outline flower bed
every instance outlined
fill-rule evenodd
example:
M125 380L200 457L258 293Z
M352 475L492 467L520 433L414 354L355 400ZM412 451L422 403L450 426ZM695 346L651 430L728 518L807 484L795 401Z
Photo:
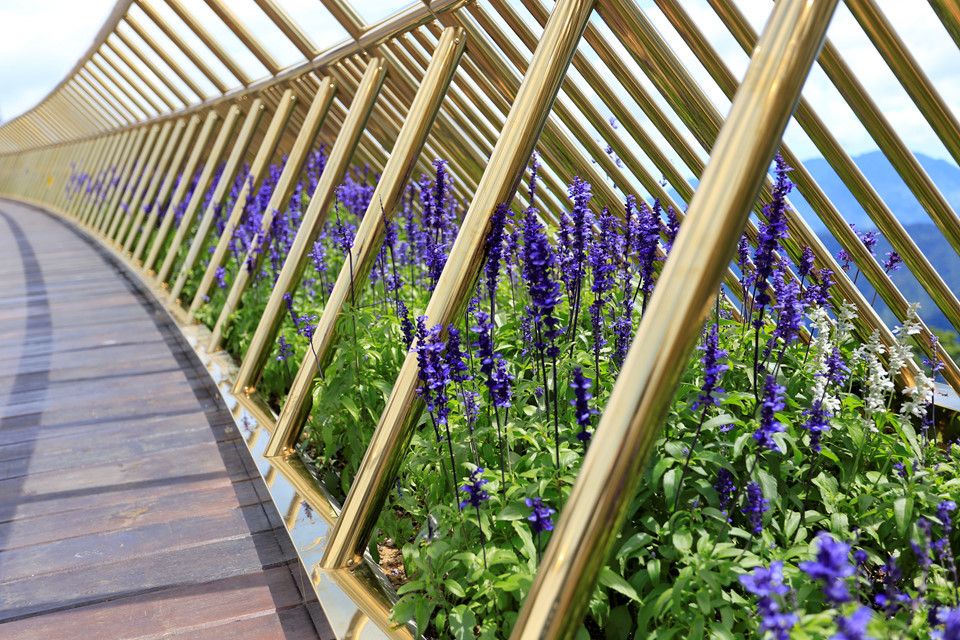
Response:
M831 297L834 275L815 265L809 249L793 264L781 257L789 169L779 162L773 201L765 204L757 249L742 242L737 263L740 291L722 291L703 331L698 352L687 366L615 550L604 568L579 637L730 638L767 635L779 638L960 637L956 560L960 537L952 523L960 488L960 449L938 435L931 391L940 363L924 362L915 387L898 392L896 374L913 355L910 342L920 329L913 319L898 330L895 346L854 334L854 311ZM487 261L466 315L454 326L436 327L422 314L453 243L462 209L444 161L435 161L436 174L409 185L367 282L358 282L356 298L340 319L337 348L323 376L315 382L313 410L299 448L332 492L344 498L408 348L417 351L425 409L370 549L399 589L395 620L412 620L427 637L507 638L581 464L607 400L659 272L658 246L668 252L680 225L675 214L628 197L621 212L592 207L590 185L574 178L569 188L570 205L556 230L546 229L537 210L497 209L487 240ZM371 197L375 176L354 169L342 186L289 312L261 386L279 407L299 359L311 356L307 340ZM275 218L261 267L225 334L225 348L242 359L316 181L308 169L285 215ZM231 256L198 318L212 326L253 236L278 172L275 168L251 204L231 244ZM194 288L206 265L197 264L191 279Z

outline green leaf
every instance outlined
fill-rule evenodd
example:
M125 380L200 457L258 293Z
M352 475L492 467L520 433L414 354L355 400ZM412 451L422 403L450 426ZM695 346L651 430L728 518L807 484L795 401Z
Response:
M444 585L447 591L457 597L462 598L466 597L466 593L462 586L459 583L452 579L448 579L444 581Z
M599 580L600 584L616 591L637 602L641 602L639 596L633 586L621 576L613 571L609 567L605 566L600 573Z
M474 629L477 625L476 617L473 611L466 605L459 605L450 610L449 621L450 630L456 640L471 640L475 638Z
M496 518L497 520L508 521L519 520L525 518L529 515L529 509L525 509L516 503L508 505L497 514Z
M674 547L683 553L689 553L692 546L692 534L688 531L682 530L674 533L672 539Z
M912 497L899 497L894 502L894 514L898 532L901 537L905 536L910 526L912 521L913 501Z
M663 485L666 504L671 507L675 503L676 494L679 488L678 484L680 476L680 471L677 469L670 469L663 475Z

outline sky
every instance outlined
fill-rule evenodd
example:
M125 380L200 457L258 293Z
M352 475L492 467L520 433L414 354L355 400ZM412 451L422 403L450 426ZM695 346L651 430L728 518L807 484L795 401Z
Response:
M0 115L5 121L34 106L60 81L89 46L114 4L113 0L0 0ZM887 117L912 149L940 159L949 159L948 154L842 2L827 35L836 44ZM879 5L913 52L949 106L960 104L960 53L925 1L878 0ZM875 145L820 68L815 68L803 91L852 156L875 149ZM706 0L682 0L683 7L690 13L737 77L743 76L748 59L710 9ZM344 39L346 35L317 0L282 0L278 2L296 18L317 45L324 49ZM665 38L671 44L721 112L726 113L729 103L712 82L651 0L637 0ZM264 18L251 0L230 0L230 5L284 66L298 61L299 53L272 27L261 24ZM190 0L188 4L254 76L262 76L265 71L199 0ZM368 22L373 22L408 4L410 0L354 0L354 6ZM768 0L736 0L739 7L757 30L761 29L773 4ZM802 158L817 156L817 151L794 124L788 129L787 141ZM212 66L226 73L216 60Z

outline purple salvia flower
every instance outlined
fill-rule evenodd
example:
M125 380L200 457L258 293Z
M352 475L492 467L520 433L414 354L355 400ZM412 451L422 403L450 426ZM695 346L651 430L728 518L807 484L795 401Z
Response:
M773 375L768 374L766 378L758 428L753 436L760 447L773 451L783 452L773 438L774 433L784 432L784 427L775 416L776 412L781 411L785 406L783 396L785 388L777 383Z
M836 606L844 604L852 599L846 579L854 575L855 569L849 560L850 552L850 545L837 540L827 532L820 532L817 537L818 543L818 549L815 560L801 562L798 566L803 571L811 578L822 582L824 595L829 604Z
M802 250L801 257L798 266L798 277L802 280L811 273L814 266L814 255L812 250L809 246L805 246Z
M718 470L715 482L713 486L717 493L718 497L720 511L727 517L729 523L731 519L729 512L737 488L735 484L735 479L732 473L723 466Z
M945 534L950 534L953 528L953 522L950 514L957 509L957 505L955 501L951 500L944 500L938 504L936 514L942 525Z
M555 510L546 505L540 497L525 498L525 505L532 510L527 519L531 524L529 525L535 534L553 530L554 526L552 519Z
M543 226L537 219L535 209L528 209L525 216L524 233L524 276L528 286L531 302L529 309L537 335L535 343L538 349L547 351L546 356L555 357L558 351L554 343L559 334L559 322L554 315L554 309L559 301L560 289L559 285L553 278L555 259L552 247L547 239Z
M470 474L470 480L459 488L466 494L466 498L458 504L461 510L468 506L472 506L479 509L482 504L490 498L489 493L483 488L489 481L481 477L484 471L483 467L479 467Z
M891 251L886 254L886 258L883 264L883 269L885 273L889 274L897 271L901 268L903 261L900 255L895 251Z
M292 349L290 344L286 342L285 338L281 335L278 340L278 354L276 358L277 361L286 361L292 354Z
M584 376L581 367L575 367L573 374L573 378L569 386L574 390L575 399L569 403L575 408L575 418L580 429L577 435L577 439L584 443L588 442L591 438L590 428L592 415L597 412L590 407L589 402L593 397L590 391L592 383L591 379Z
M789 640L790 631L799 621L799 617L794 613L790 612L784 613L781 607L790 591L788 587L783 584L783 563L779 561L771 562L770 568L756 567L752 573L739 576L739 581L744 588L757 597L757 610L760 617L759 631L763 635L769 632L775 640Z
M506 369L506 361L499 352L493 354L493 365L489 381L490 398L494 406L498 408L510 408L512 401L512 384L513 378Z
M818 453L821 451L820 441L823 433L830 429L829 421L832 416L829 410L824 407L820 399L816 399L810 408L804 414L806 420L801 427L810 433L810 447L813 452Z
M870 638L866 633L866 628L872 617L873 613L871 609L867 607L860 607L848 616L838 616L836 619L837 629L837 633L831 636L830 640L870 640Z
M879 237L876 231L871 230L858 235L861 241L869 252L873 255L874 249L878 241Z
M704 371L704 380L701 387L701 391L693 405L694 411L702 406L718 406L720 402L718 396L725 391L718 386L721 375L730 368L724 360L728 355L727 351L719 348L719 328L715 322L710 328L700 349L703 353L701 360Z
M665 252L668 253L671 251L680 227L680 220L672 206L668 206L666 210L666 222L663 228L664 238L665 236L664 246ZM659 202L655 200L655 211L659 209Z
M760 224L756 249L754 254L755 276L754 283L756 316L754 320L755 328L762 326L764 309L770 301L768 290L770 285L769 280L775 267L775 253L781 241L787 235L786 212L786 196L793 187L786 174L791 170L778 152L775 159L776 167L776 177L771 202L764 205L763 212L767 222Z
M215 275L216 283L219 289L226 289L226 270L223 266L216 268Z
M769 502L764 498L762 490L760 486L757 482L750 482L746 487L745 505L740 509L742 513L747 516L752 534L759 535L763 529L763 514L769 510Z

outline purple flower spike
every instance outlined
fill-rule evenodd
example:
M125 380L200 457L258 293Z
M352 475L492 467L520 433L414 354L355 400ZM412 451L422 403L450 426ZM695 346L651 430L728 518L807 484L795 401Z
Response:
M590 391L592 384L591 379L584 376L581 367L575 367L573 374L573 379L569 386L574 389L575 399L571 401L571 405L575 407L575 417L581 431L577 434L578 440L585 443L589 441L592 435L589 431L591 424L591 417L597 412L589 407L589 402L593 397Z
M830 640L868 640L869 636L866 635L866 628L872 617L873 611L867 607L861 607L848 616L840 616L836 618L837 628L837 633L831 636Z
M539 534L546 531L552 531L554 527L552 516L556 511L543 503L542 498L538 497L524 499L526 506L531 509L531 513L527 518L534 533Z
M775 416L776 412L781 411L785 406L783 395L785 388L777 383L773 375L767 375L765 383L764 392L762 400L759 426L753 436L760 446L766 449L783 453L779 446L773 438L774 433L784 432L784 427Z
M479 467L471 473L469 482L461 486L461 490L466 494L466 498L458 504L461 510L469 505L479 509L482 504L490 498L489 493L482 488L490 481L481 477L484 471L483 467Z
M799 568L811 578L823 582L823 592L826 599L831 605L840 605L850 601L851 597L846 579L853 575L855 570L849 561L850 551L850 545L837 540L827 532L822 532L817 536L819 545L815 560L800 563Z
M783 563L779 561L771 562L769 569L758 567L750 574L740 575L739 580L742 586L753 595L757 596L757 610L760 617L759 630L761 634L771 633L776 640L789 640L790 631L799 621L799 617L794 613L790 612L784 613L781 608L781 603L790 591L789 587L783 584Z
M703 353L701 360L704 371L704 381L699 395L693 406L694 410L702 406L712 405L717 406L721 403L717 395L724 393L724 389L718 386L721 375L730 368L724 360L728 355L727 351L719 348L719 328L715 322L708 331L703 345L701 349Z
M759 535L763 529L763 514L769 510L769 503L764 497L760 485L756 482L750 482L746 488L746 495L745 504L741 510L748 518L751 530L755 535Z

